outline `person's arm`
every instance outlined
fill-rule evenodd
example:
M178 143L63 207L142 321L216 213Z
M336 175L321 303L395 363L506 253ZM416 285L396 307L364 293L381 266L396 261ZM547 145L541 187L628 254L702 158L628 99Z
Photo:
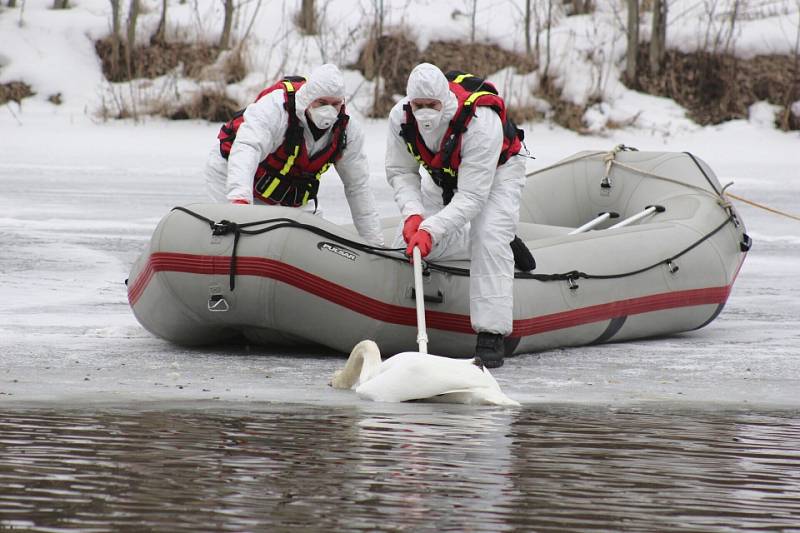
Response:
M269 154L275 151L283 141L288 124L288 115L283 106L283 91L275 91L248 106L244 113L244 121L239 128L228 159L227 188L226 196L230 202L243 201L253 204L253 180L259 163Z
M368 163L364 150L364 133L360 126L351 119L347 127L347 145L340 158L334 165L344 185L344 190L350 209L353 222L359 234L372 245L383 246L384 242L374 198L369 182L369 172Z
M490 109L479 108L462 137L461 160L458 172L458 188L450 203L434 215L424 220L419 229L429 231L434 243L445 235L461 229L481 211L489 196L502 147L503 139L502 125L498 115Z
M394 198L404 220L411 215L423 215L423 208L421 186L421 177L419 171L420 166L416 159L409 153L404 140L399 135L401 125L404 119L403 100L392 109L389 116L389 128L385 160L385 168L387 181L394 191Z

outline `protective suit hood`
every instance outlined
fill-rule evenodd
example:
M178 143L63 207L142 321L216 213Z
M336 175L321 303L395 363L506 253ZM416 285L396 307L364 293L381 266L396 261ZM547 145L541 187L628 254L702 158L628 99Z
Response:
M447 79L439 68L429 63L423 63L416 66L409 75L406 92L409 101L419 98L439 100L443 104L442 111L442 117L437 127L430 131L420 131L427 147L436 151L450 121L454 116L458 107L458 103L454 94L450 91Z
M306 123L305 112L311 102L319 98L328 97L345 98L345 86L343 76L339 68L332 64L325 64L315 69L308 78L306 83L298 90L295 97L296 113L304 125Z

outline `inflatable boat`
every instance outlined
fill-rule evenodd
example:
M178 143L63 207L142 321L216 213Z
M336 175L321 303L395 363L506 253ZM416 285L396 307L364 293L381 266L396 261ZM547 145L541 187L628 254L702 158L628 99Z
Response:
M535 270L515 273L513 333L506 339L506 355L672 334L706 327L722 310L751 243L743 224L710 167L690 153L640 152L620 146L609 152L582 152L530 175L523 193L518 234L535 257ZM174 208L159 223L146 250L134 264L128 282L128 299L138 321L152 334L180 345L203 345L242 341L267 347L321 345L346 354L362 339L374 339L386 354L416 349L416 323L413 269L402 251L371 247L349 226L339 226L307 212L283 207L196 204ZM469 321L468 262L426 263L424 289L430 353L456 357L472 355L476 338ZM399 220L384 220L386 242L391 242Z

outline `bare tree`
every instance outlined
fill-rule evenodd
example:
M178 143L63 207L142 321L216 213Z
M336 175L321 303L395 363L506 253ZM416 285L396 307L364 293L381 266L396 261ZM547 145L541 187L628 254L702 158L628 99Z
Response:
M317 33L317 15L315 7L315 0L301 0L301 9L298 18L298 25L302 32L307 35L313 35Z
M542 77L543 84L547 83L549 79L549 69L551 54L551 37L552 15L552 0L548 0L546 26L547 33L546 34L546 57L545 66Z
M532 0L525 0L524 23L525 44L526 50L526 55L530 57L532 53L531 40L531 31L532 5L531 7Z
M649 54L649 62L650 72L654 75L658 75L662 64L665 52L666 44L667 13L668 7L667 0L653 0L653 10L652 27Z
M784 103L784 109L780 118L779 126L784 130L788 130L792 127L793 103L800 99L800 0L796 0L798 11L798 21L797 30L793 52L793 59L794 57L792 79L789 85ZM800 123L800 114L798 114L794 120L796 123Z
M475 43L475 30L476 22L477 4L477 0L472 0L472 7L470 15L471 17L471 25L470 42Z
M731 52L731 45L735 33L736 23L738 19L739 13L743 0L734 0L733 3L729 19L729 30L725 39L725 42L723 50L726 54L727 53Z
M110 38L111 44L111 54L110 59L112 72L117 72L120 59L120 45L122 41L121 28L121 0L110 0L112 11L112 30Z
M383 58L384 51L381 43L381 39L383 35L385 14L384 9L384 0L373 0L375 11L375 18L372 26L374 47L372 55L372 61L375 79L373 98L373 109L370 115L375 116L380 116L379 108L380 104L381 84L384 56Z
M637 58L639 35L639 9L638 0L627 0L628 13L627 36L626 69L626 76L628 83L635 83L637 76Z
M166 42L166 25L167 7L168 3L167 0L162 0L162 5L161 16L157 27L150 40L151 44L157 42L162 43Z
M121 38L121 0L110 0L112 11L112 37L115 41L119 41Z
M219 48L224 49L228 49L230 46L230 39L233 20L234 10L233 0L223 0L225 13L223 27L219 43Z
M133 78L133 52L135 45L136 29L140 8L140 0L131 0L130 3L126 35L126 64L130 80Z

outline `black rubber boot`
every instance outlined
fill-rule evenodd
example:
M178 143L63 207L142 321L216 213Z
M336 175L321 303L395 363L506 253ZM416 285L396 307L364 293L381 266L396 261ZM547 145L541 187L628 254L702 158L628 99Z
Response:
M486 368L497 368L502 366L504 362L504 339L503 335L499 334L484 332L479 332L475 352L475 357L480 358Z

